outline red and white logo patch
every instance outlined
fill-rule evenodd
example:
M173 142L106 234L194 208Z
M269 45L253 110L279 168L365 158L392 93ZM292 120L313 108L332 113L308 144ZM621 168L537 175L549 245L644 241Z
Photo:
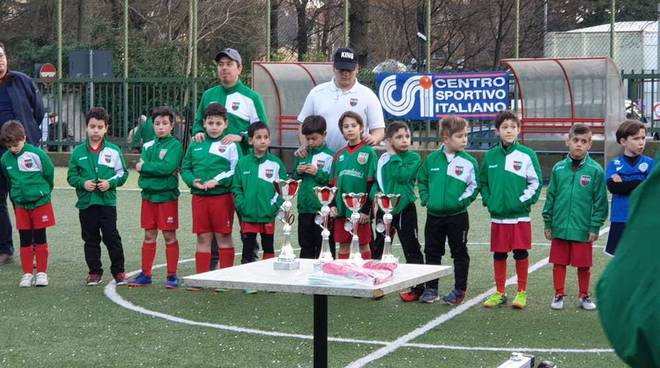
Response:
M325 161L323 160L317 160L316 165L318 169L322 169L324 167Z
M174 220L173 216L168 216L166 220L167 225L168 224L173 224L174 222Z
M240 106L240 102L236 101L234 103L233 101L231 107L233 111L239 110L238 109Z
M227 147L223 145L219 145L218 148L218 152L222 154L223 153L227 150Z
M458 176L462 175L462 174L464 171L464 167L462 166L456 166L455 169L455 174Z
M159 159L163 160L166 155L167 151L167 149L161 149L159 152Z
M109 154L104 154L104 161L107 163L111 163L112 159L111 160L111 155Z
M24 162L25 167L29 169L30 168L33 166L33 160L29 158L27 159L25 159Z
M364 152L360 152L358 155L357 160L358 163L362 165L366 164L368 160L368 154Z
M591 176L587 175L582 175L580 179L580 184L584 187L585 187L589 184L591 180Z
M47 215L42 215L41 219L42 223L46 223L49 222L49 216Z
M351 98L349 102L350 104L350 106L355 107L358 103L358 99L356 98Z
M266 170L265 168L265 174L266 178L268 178L269 179L273 177L274 173L274 169L267 168Z
M513 166L514 170L518 171L521 170L523 164L522 161L513 161Z

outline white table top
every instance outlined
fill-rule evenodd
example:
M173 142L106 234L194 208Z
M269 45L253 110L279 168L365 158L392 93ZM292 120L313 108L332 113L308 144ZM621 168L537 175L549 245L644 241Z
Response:
M379 285L361 287L323 286L311 285L308 281L308 275L314 271L313 263L317 260L305 259L300 259L300 268L296 270L273 270L274 259L260 261L189 276L183 278L185 286L191 287L240 289L251 289L293 293L327 295L348 296L370 298L379 297L392 292L401 290L451 273L451 266L404 264L398 265L393 278L389 281Z

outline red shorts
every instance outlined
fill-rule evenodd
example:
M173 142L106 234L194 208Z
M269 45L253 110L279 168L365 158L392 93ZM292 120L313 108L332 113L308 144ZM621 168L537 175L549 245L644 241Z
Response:
M193 233L198 234L213 232L229 235L232 231L235 207L234 202L234 198L232 194L225 194L221 195L207 196L192 195L192 209Z
M334 239L336 243L350 243L352 240L352 234L344 229L346 218L340 217L334 218ZM367 223L365 224L358 224L358 230L359 244L364 245L369 244L372 240L372 234L371 223Z
M491 252L503 253L507 253L513 250L527 250L532 248L531 222L519 222L515 224L491 223L491 239L490 243Z
M558 239L552 239L551 244L549 262L553 264L568 265L581 268L588 267L592 267L593 262L592 243L588 242L581 242Z
M41 229L53 226L56 224L53 210L51 203L49 202L31 210L20 207L14 207L15 210L16 226L18 230L28 230Z
M178 229L178 200L161 203L155 203L144 199L142 200L141 215L141 227L144 229L157 229L167 231L173 231Z
M241 233L256 233L270 235L274 235L274 222L266 223L241 222Z

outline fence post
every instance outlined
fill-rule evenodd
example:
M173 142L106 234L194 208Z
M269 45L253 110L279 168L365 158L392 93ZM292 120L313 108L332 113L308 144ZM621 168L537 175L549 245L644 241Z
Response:
M611 12L610 21L610 57L613 61L614 60L615 54L615 17L616 19L615 10L616 10L615 5L615 0L611 0L611 5L610 14Z
M192 0L193 7L192 18L193 27L192 31L193 43L192 68L193 85L192 102L192 112L193 120L196 113L197 107L198 79L197 53L198 39L198 0Z
M350 26L349 17L349 13L350 5L349 0L344 0L344 47L349 47L349 41L350 43L349 34Z
M58 123L56 129L57 141L62 142L62 124L64 124L64 120L62 115L63 109L62 104L63 96L62 73L62 50L63 46L62 21L62 0L57 0L56 6L57 36L57 102L56 100ZM62 152L62 145L57 144L57 151Z
M131 142L128 142L129 121L128 104L129 106L128 90L129 92L128 83L128 68L129 52L128 33L129 29L128 24L128 13L129 9L128 0L124 0L123 22L124 50L123 81L123 134L127 135L126 136L127 142L130 148Z
M514 58L518 59L519 58L519 54L520 32L520 0L516 0L515 5L515 32L514 53Z
M266 38L266 61L270 63L271 57L271 5L271 1L267 0L266 6L267 8L266 16L267 20L266 33L267 37Z

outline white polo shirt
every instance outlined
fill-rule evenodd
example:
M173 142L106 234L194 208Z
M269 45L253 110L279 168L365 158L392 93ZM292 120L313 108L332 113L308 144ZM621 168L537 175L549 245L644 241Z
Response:
M385 123L382 108L377 96L371 89L361 84L357 81L351 89L345 92L338 88L333 77L331 81L317 85L308 93L303 107L298 116L298 121L302 122L308 115L321 115L326 119L327 127L326 145L332 150L336 152L347 144L338 126L338 120L343 113L350 110L359 114L365 122L365 136L370 129L385 128Z

